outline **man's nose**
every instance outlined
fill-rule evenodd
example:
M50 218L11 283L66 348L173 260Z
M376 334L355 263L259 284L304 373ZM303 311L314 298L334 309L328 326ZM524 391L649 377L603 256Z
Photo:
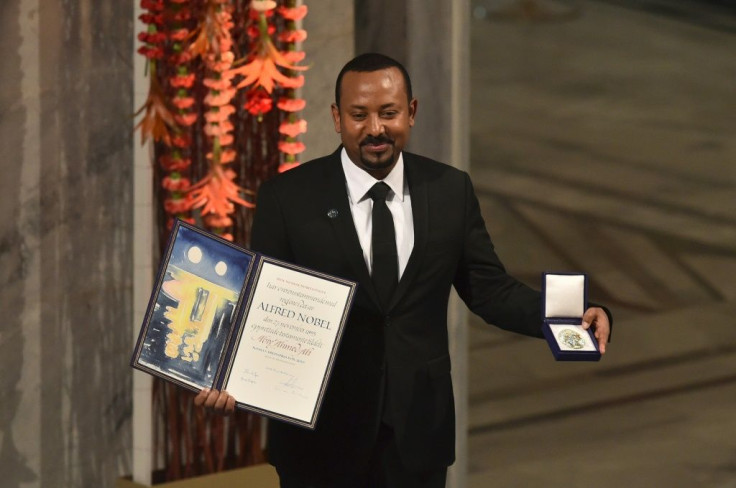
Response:
M370 135L375 136L383 135L385 131L385 127L382 121L378 115L374 115L370 117L369 123L369 127Z

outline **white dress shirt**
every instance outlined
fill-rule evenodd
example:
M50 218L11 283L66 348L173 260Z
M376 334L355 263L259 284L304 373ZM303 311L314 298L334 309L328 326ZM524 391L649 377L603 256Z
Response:
M367 194L374 184L380 181L352 163L344 147L341 152L341 161L345 176L348 196L353 220L358 236L368 270L372 273L372 211L373 201ZM381 180L390 187L391 191L387 194L386 203L392 215L395 231L399 265L399 280L405 269L414 245L414 236L413 217L408 184L404 176L403 154L400 154L398 161L387 177Z

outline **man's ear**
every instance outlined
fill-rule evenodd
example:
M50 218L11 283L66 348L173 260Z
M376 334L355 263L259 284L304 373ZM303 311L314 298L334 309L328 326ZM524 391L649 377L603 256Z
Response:
M335 130L337 133L341 133L340 122L340 117L339 108L334 102L331 106L331 108L332 116Z
M409 127L413 127L418 105L418 100L415 98L409 102Z

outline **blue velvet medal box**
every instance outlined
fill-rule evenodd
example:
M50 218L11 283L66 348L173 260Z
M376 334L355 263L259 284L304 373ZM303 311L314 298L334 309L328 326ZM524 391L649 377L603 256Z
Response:
M587 306L587 278L586 274L570 273L553 273L549 272L543 274L542 285L542 293L543 331L555 359L559 361L598 361L601 356L598 347L598 343L590 329L586 330L582 328L582 319Z

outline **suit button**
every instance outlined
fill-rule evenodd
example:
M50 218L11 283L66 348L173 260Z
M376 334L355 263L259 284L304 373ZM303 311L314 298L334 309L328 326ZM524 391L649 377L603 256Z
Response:
M391 317L387 315L387 316L384 317L384 324L387 328L390 325L391 321Z

